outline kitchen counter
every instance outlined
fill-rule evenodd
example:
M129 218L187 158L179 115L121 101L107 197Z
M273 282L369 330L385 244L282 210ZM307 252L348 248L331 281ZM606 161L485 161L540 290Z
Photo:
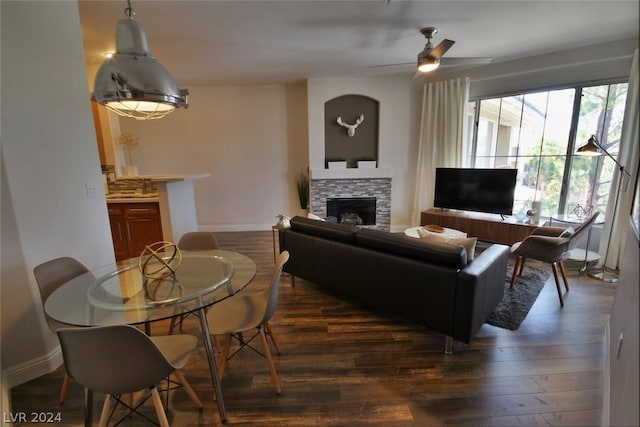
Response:
M210 176L210 174L165 174L163 175L148 175L126 176L121 176L116 178L116 180L133 179L146 179L152 182L174 182L192 180L201 178L205 178Z
M107 195L106 198L107 203L139 203L158 202L159 198L157 194L152 196L136 197L131 197L129 196L123 197L120 195Z
M121 176L115 180L141 180L154 183L158 193L142 193L143 189L131 191L116 191L106 195L107 204L126 203L142 203L157 202L159 206L163 240L177 242L184 233L198 230L197 226L193 180L209 177L210 174L161 174L155 175ZM143 188L149 188L143 184Z

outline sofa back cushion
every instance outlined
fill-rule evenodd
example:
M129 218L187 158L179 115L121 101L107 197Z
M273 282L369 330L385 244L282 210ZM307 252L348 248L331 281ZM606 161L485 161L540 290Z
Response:
M355 245L355 235L356 227L352 225L349 225L320 221L297 216L290 220L291 230L313 236Z
M362 228L355 231L356 242L358 246L376 250L438 265L440 266L458 269L464 268L467 264L466 251L462 246L452 245L433 241L427 241L408 236L402 233L391 233L373 229Z

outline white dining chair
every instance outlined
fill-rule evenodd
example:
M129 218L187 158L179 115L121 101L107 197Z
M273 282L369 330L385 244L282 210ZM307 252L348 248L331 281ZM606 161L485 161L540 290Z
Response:
M103 427L107 425L112 413L112 400L128 408L130 412L136 412L143 401L133 406L122 400L121 396L126 395L145 389L149 390L159 424L168 427L169 423L156 386L159 382L173 374L197 407L202 408L202 404L181 371L197 347L198 341L195 336L182 334L156 337L150 337L140 330L130 325L114 325L109 326L78 328L64 328L57 331L67 372L82 386L92 391L106 394L99 425Z
M83 274L88 273L88 269L81 263L75 259L70 257L62 257L53 259L38 265L33 270L35 279L39 290L43 311L45 302L48 297L63 284ZM45 316L49 329L55 334L58 329L70 326L56 321L48 316L45 311ZM59 404L64 403L70 381L70 377L65 373L59 397Z
M277 394L281 394L281 386L269 348L267 340L268 334L279 355L280 351L268 323L277 308L279 284L284 264L289 260L289 251L284 251L279 256L268 288L263 291L255 293L244 292L236 294L212 306L207 315L208 327L212 335L226 335L226 340L222 358L219 369L221 379L223 375L226 363L230 358L247 345L266 358ZM250 346L251 341L258 336L262 343L263 353ZM240 347L233 355L229 355L232 338L239 342ZM253 335L247 339L243 332L255 331Z

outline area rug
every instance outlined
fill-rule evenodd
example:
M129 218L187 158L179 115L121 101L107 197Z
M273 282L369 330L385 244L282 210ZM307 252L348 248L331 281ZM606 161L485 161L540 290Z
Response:
M486 321L488 324L505 329L513 330L517 330L527 315L542 289L545 283L551 274L550 265L528 260L524 268L522 276L518 277L513 288L509 288L514 264L510 259L505 280L505 287L504 296L502 300Z

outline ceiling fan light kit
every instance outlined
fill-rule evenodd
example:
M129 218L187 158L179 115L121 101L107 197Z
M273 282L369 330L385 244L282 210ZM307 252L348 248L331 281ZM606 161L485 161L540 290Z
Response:
M417 63L419 71L425 73L430 72L435 70L439 67L440 63L440 59L430 57L427 55L423 55L424 51L418 55L418 61Z
M116 26L116 54L104 61L98 70L94 82L94 99L118 115L134 118L139 120L158 119L166 116L177 108L188 108L188 89L179 89L176 82L168 71L151 55L145 31L140 24L133 20L134 13L131 7L130 0L127 0L128 6L125 10L126 19L121 19Z

